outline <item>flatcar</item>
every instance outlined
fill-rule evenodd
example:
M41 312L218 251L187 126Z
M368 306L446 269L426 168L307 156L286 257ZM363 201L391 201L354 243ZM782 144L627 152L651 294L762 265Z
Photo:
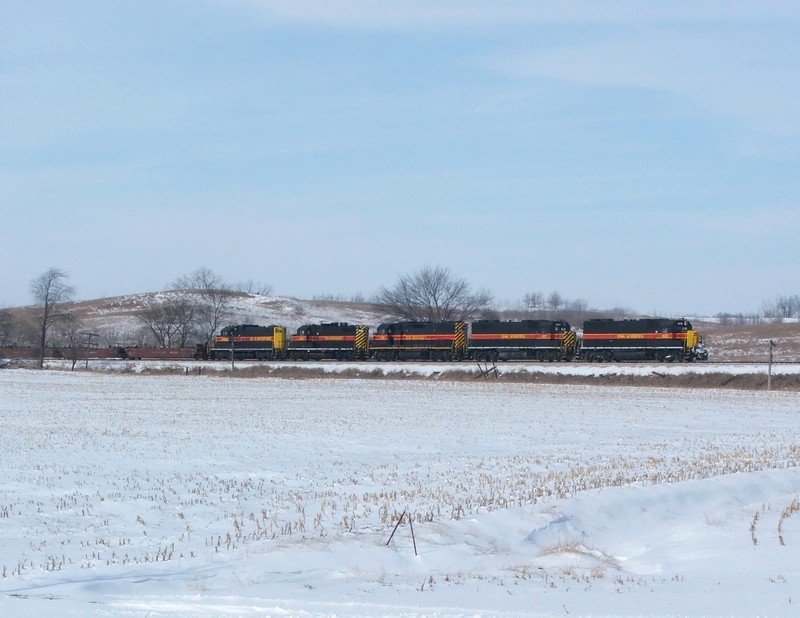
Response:
M526 320L516 321L482 320L472 323L469 339L469 358L481 361L511 360L570 361L577 355L577 338L569 323L563 320Z
M442 321L438 322L407 322L385 323L379 325L371 341L370 350L373 358L386 361L399 360L460 360L468 357L468 332L467 323L460 321Z
M650 318L617 320L607 319L589 319L584 322L580 354L580 359L588 361L605 361L640 360L666 362L680 362L706 359L708 355L703 346L698 333L687 319Z
M249 359L258 360L278 360L286 357L287 343L285 327L276 325L267 326L251 325L235 325L223 328L210 344L208 350L208 358L212 360L228 360L232 359L241 360Z
M291 337L287 346L287 356L294 360L316 360L325 359L348 360L364 360L368 358L369 350L369 327L364 325L354 325L347 323L337 322L333 323L309 324L300 327Z
M118 347L116 357L125 360L203 360L205 357L205 346L199 344L193 347L182 347L178 348L160 347L142 347L136 346Z
M97 359L97 360L118 358L119 348L115 347L108 347L102 348L81 346L75 347L64 346L60 347L45 347L44 358L61 359ZM0 348L0 359L37 359L40 354L40 348L32 346L23 346L19 347L6 347Z

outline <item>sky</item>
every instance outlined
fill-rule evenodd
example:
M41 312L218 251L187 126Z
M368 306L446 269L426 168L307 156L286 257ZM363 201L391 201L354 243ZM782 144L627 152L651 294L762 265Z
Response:
M800 292L798 252L800 173L800 4L793 2L603 2L343 0L277 2L268 0L89 1L5 0L0 6L0 261L0 307L30 304L30 282L51 266L66 270L80 300L162 290L180 276L205 266L231 283L252 281L271 286L275 295L297 297L371 295L428 265L442 266L509 306L533 291L587 301L592 308L626 307L641 312L690 315L759 311L764 301Z

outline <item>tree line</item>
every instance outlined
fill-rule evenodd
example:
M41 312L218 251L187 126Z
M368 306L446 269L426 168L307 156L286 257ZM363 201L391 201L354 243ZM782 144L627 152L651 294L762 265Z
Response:
M597 313L585 299L568 299L556 291L546 294L540 291L526 292L518 310L499 312L493 308L494 296L486 289L475 290L465 278L454 275L448 267L426 266L415 272L401 275L393 285L381 287L371 300L367 301L359 294L350 298L350 302L371 302L387 321L445 321L487 319L563 318L577 324ZM220 329L235 319L235 298L241 293L272 294L272 286L252 282L231 284L208 268L202 267L193 272L176 278L162 294L151 295L134 315L141 325L138 344L160 347L184 347L198 343L208 343ZM41 366L48 341L52 339L72 349L98 342L99 334L90 332L72 309L75 291L63 270L52 267L33 280L30 287L34 313L28 324L19 324L8 309L0 309L0 346L8 346L21 341L37 344ZM765 318L800 318L800 296L781 296L764 303L761 314ZM749 323L761 319L761 315L717 314L721 322ZM603 311L603 317L626 317L633 312L622 308ZM319 300L346 300L338 297L323 296Z
M142 325L139 344L160 347L182 347L198 341L208 342L225 321L233 317L232 304L237 293L271 294L271 286L249 281L237 284L230 284L204 266L190 274L178 277L163 294L147 298L144 306L135 312L135 317ZM42 367L47 345L53 343L76 351L82 347L99 343L100 333L92 333L74 310L75 289L68 281L68 273L52 266L29 284L34 311L28 320L15 319L10 310L0 308L0 346L34 344L38 351L38 364Z

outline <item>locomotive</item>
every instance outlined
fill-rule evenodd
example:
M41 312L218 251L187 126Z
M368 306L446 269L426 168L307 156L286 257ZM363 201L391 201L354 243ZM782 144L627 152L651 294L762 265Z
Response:
M385 361L400 360L434 360L438 361L461 360L468 357L467 324L460 321L444 321L442 322L402 322L379 325L372 339L370 348L373 357L377 360Z
M264 326L246 324L229 326L222 329L217 337L208 345L207 357L211 360L228 360L232 358L246 360L279 360L285 358L286 348L286 327L276 325Z
M562 361L613 361L636 360L664 362L685 362L708 359L708 354L698 333L687 319L652 318L619 320L593 319L584 321L582 338L565 320L525 320L517 321L481 320L470 323L459 321L382 323L370 339L368 326L337 322L303 325L288 340L283 326L238 325L224 328L208 347L207 357L211 359L302 360L317 360L321 359L394 361L409 360L445 361L470 359L480 361L513 360Z
M580 356L583 360L594 361L639 360L667 362L680 362L698 360L707 360L708 354L697 332L688 320L678 319L651 318L645 319L612 320L606 319L591 319L584 322Z
M316 360L325 359L348 360L366 360L368 356L369 340L369 328L364 325L353 325L339 322L335 323L313 324L300 327L294 335L290 337L285 355L294 360Z
M492 320L483 320L472 323L469 348L471 358L481 361L512 360L571 361L577 355L577 334L572 330L568 322L561 320L552 321L546 320L504 321Z

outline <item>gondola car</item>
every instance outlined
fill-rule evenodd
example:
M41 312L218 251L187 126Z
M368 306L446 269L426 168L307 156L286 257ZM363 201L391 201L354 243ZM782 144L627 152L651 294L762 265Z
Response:
M656 318L615 320L609 319L591 319L584 322L580 356L582 360L593 361L646 360L665 362L678 362L700 360L705 352L697 332L687 319Z
M208 350L208 357L212 360L228 360L232 358L236 359L275 360L285 358L287 346L285 327L276 325L267 326L249 325L236 325L226 327L222 329L219 336L215 337Z
M459 360L468 357L468 331L466 323L459 321L443 321L441 322L406 322L386 323L379 325L372 339L370 349L372 357L378 360Z
M353 325L339 322L333 323L310 324L302 326L291 337L288 343L287 352L288 356L295 360L312 360L325 359L348 360L364 360L368 357L369 349L369 327L364 325Z
M577 339L568 322L561 320L528 320L516 321L480 320L472 323L469 341L469 358L481 361L512 360L571 361L577 353Z

